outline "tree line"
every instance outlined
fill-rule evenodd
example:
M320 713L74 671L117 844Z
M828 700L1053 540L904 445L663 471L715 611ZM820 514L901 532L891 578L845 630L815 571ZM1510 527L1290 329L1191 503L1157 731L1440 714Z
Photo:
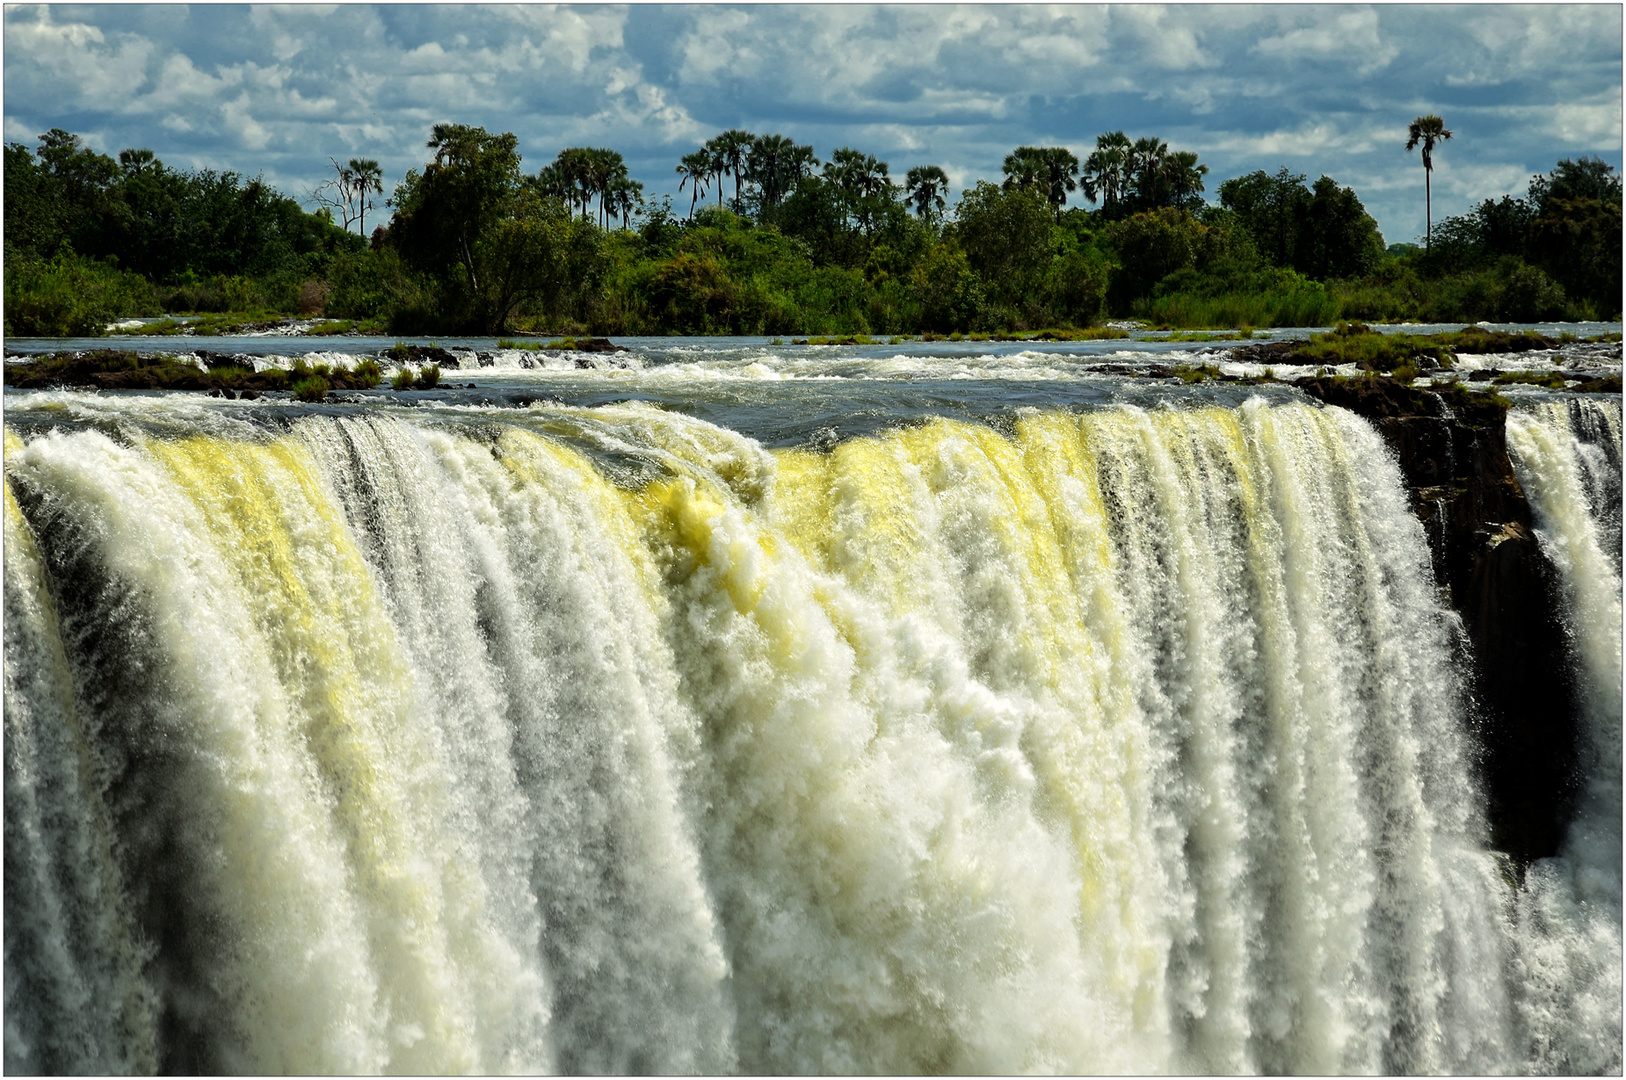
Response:
M951 203L949 177L939 165L914 164L895 180L889 162L847 145L825 157L783 135L724 130L676 162L681 203L649 196L614 149L566 147L534 172L525 169L517 136L449 122L432 127L425 160L385 194L378 162L353 157L307 197L316 211L240 173L169 169L146 149L105 157L61 129L6 148L6 321L8 332L84 332L113 317L169 311L255 311L327 316L398 333L907 333L1083 327L1117 315L1176 325L1325 325L1339 318L1522 319L1611 316L1619 312L1620 178L1596 158L1562 162L1527 191L1430 227L1429 250L1386 244L1354 191L1329 177L1261 170L1208 187L1208 166L1157 138L1104 132L1082 158L1064 146L1019 146L1004 158L1000 182L978 181Z

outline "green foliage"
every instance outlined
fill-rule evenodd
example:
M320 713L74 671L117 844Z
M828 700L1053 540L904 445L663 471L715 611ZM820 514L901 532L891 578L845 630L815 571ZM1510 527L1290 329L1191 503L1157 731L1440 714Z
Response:
M1539 386L1551 389L1563 389L1567 383L1562 374L1551 372L1501 372L1494 378L1493 385L1501 386L1510 385L1528 385Z
M308 403L319 403L325 400L326 395L330 388L326 378L313 374L292 382L290 387L296 400Z
M1408 364L1415 370L1424 367L1450 366L1453 361L1451 350L1433 339L1404 334L1381 334L1360 323L1342 323L1331 332L1315 335L1291 354L1292 362L1301 364L1338 365L1353 364L1365 371L1390 371Z
M431 363L422 366L418 372L417 381L419 389L431 389L438 385L441 375L441 370L438 364Z
M1210 380L1218 377L1220 373L1217 365L1201 365L1197 366L1180 364L1175 366L1173 375L1188 384Z
M119 269L115 266L75 254L71 249L64 248L48 259L21 257L8 246L5 258L4 326L7 335L56 337L105 335L108 324L121 316L153 313L156 305L150 285L138 275Z
M1312 187L1305 187L1306 176L1281 168L1274 176L1261 170L1220 184L1221 208L1232 214L1233 230L1245 231L1257 251L1277 267L1290 268L1317 280L1359 277L1374 270L1385 252L1382 236L1352 189L1340 186L1328 176L1321 176Z
M392 388L398 391L405 391L413 388L416 380L414 372L410 368L402 367L396 371L391 380Z
M382 378L381 368L375 360L368 358L360 361L353 366L352 373L354 379L361 384L360 388L371 389L377 386Z
M821 166L812 149L780 136L724 131L677 167L691 193L690 220L679 220L668 201L646 203L613 150L570 147L533 177L521 173L518 139L462 124L435 125L431 161L406 175L388 201L395 216L367 242L237 173L172 171L147 150L123 150L114 161L55 128L34 149L6 146L6 319L9 332L94 332L123 315L160 311L209 313L190 327L200 333L237 330L283 311L326 320L314 332L610 334L669 333L853 336L1070 332L1114 313L1175 327L1329 325L1339 319L1534 320L1606 316L1620 311L1620 178L1601 160L1566 161L1531 182L1528 196L1490 201L1440 224L1430 252L1384 242L1353 191L1324 176L1257 172L1219 184L1220 206L1202 205L1205 167L1156 138L1106 133L1083 163L1066 147L1017 147L1006 160L1004 187L984 182L964 191L945 222L948 177L936 166L914 166L901 187L875 156L842 146ZM336 209L359 225L366 194L381 186L376 162L352 159ZM1079 186L1095 211L1064 205Z
M881 343L866 334L841 336L820 336L804 339L794 339L790 344L797 345L829 346L834 345L872 345Z
M956 220L953 234L980 278L991 301L1014 313L1019 312L1026 300L1037 294L1053 254L1051 231L1053 214L1038 190L1021 188L1003 189L985 181L964 192L956 207Z

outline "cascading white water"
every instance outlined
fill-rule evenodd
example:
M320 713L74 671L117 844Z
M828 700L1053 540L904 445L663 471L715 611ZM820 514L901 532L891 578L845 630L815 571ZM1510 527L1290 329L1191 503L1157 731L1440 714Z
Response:
M1561 853L1532 867L1519 906L1521 975L1531 990L1524 1004L1534 1063L1550 1072L1619 1072L1621 1065L1620 1019L1622 1011L1622 796L1621 411L1619 401L1574 397L1510 411L1507 432L1511 457L1535 514L1538 540L1560 574L1566 627L1577 662L1582 710L1580 729L1584 788Z
M943 419L813 451L767 451L738 433L644 405L306 417L272 430L220 409L100 401L94 430L6 437L6 1065L9 1070L319 1072L1509 1071L1620 1060L1618 981L1612 1029L1585 923L1543 913L1577 894L1515 895L1484 840L1446 614L1435 599L1423 537L1380 440L1352 415L1301 405L1023 414L1008 431ZM1583 997L1604 1012L1559 1015Z

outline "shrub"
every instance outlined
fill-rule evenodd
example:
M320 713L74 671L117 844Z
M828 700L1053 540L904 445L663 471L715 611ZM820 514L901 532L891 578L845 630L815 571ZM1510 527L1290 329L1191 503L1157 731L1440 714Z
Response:
M422 389L431 389L437 385L442 371L437 364L431 363L421 367L417 377L418 386Z
M66 251L48 260L18 258L9 250L5 262L4 324L7 335L56 337L105 335L108 324L119 317L153 313L157 307L149 284L139 275Z
M377 362L370 358L359 361L354 367L351 373L353 378L363 384L364 388L370 389L377 386L382 378L382 372Z
M391 380L392 387L398 391L405 391L413 388L415 380L414 374L410 368L402 367L394 375Z
M291 388L296 400L309 403L319 403L324 401L329 388L327 380L321 376L312 374L304 378L298 379L292 383Z

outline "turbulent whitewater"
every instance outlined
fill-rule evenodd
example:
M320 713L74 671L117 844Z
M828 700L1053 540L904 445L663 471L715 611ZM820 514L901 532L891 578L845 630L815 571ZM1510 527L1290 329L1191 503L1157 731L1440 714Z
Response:
M1565 593L1588 699L1588 795L1564 853L1520 875L1486 846L1458 625L1439 600L1423 535L1380 437L1351 413L1292 402L1022 411L995 424L937 417L811 448L773 450L722 425L647 404L281 410L172 398L51 394L7 430L5 452L5 1065L8 1072L1360 1072L1476 1073L1621 1069L1619 405L1516 413L1508 433Z

